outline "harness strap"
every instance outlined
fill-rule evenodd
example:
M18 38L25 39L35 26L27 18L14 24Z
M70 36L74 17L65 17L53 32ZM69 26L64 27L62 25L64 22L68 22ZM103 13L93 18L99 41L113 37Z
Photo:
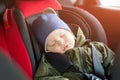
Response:
M97 50L96 49L93 44L90 44L92 49L92 53L93 63L95 75L99 76L103 78L104 78L104 70L101 64L100 59L98 54L99 54Z

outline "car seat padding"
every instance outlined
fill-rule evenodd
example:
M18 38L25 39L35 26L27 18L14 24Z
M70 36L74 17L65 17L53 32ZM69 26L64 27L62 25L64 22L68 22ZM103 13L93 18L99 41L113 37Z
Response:
M18 28L16 22L12 13L11 9L6 9L6 11L4 15L4 20L3 18L4 22L5 34L6 40L8 47L8 48L10 52L11 57L17 62L15 63L18 63L23 70L31 77L33 76L32 72L32 68L29 56L24 44L22 39Z

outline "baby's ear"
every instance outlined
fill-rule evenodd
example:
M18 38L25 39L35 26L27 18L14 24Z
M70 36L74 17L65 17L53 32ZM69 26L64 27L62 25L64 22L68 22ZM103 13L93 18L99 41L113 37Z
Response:
M50 13L57 14L55 10L53 8L49 7L47 8L42 12L45 13Z

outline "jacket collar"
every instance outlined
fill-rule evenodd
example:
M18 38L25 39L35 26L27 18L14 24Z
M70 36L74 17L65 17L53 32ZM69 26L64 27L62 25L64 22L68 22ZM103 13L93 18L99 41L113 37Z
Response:
M75 48L76 47L78 47L83 45L86 41L85 35L84 34L79 25L75 24L69 24L70 27L76 38Z

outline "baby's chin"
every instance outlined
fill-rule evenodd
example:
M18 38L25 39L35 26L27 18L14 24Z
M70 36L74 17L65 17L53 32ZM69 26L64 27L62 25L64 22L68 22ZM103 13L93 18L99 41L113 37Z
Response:
M54 52L55 53L63 54L68 50L64 51Z
M75 47L69 47L64 50L58 51L50 51L50 52L63 54L67 51Z

